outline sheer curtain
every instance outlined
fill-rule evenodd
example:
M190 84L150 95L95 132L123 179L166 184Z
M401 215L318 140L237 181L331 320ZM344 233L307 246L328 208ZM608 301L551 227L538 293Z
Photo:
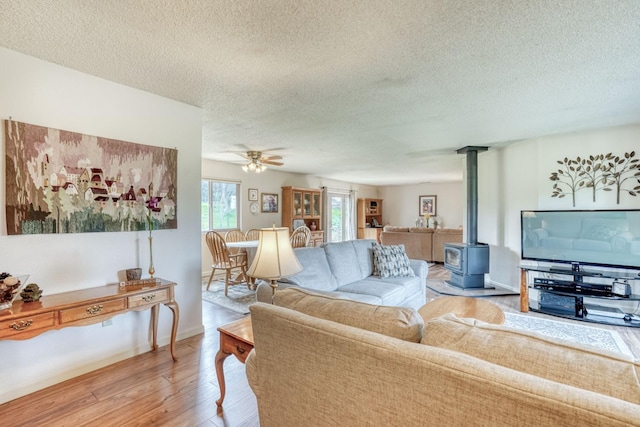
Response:
M350 190L350 219L349 236L349 240L356 239L357 235L357 198L355 190Z
M331 209L329 201L329 196L327 187L323 186L321 187L322 193L322 206L324 210L322 229L325 230L324 237L326 243L328 240L328 232L331 226Z

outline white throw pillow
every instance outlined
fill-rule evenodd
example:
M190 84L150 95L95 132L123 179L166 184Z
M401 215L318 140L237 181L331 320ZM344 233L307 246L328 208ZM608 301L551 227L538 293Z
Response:
M374 269L381 278L398 277L413 277L415 275L411 266L403 244L397 245L384 245L374 244L373 249Z

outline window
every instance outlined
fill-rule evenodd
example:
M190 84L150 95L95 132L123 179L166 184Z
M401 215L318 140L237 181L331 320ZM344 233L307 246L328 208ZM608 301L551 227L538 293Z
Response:
M236 182L227 181L202 179L201 184L201 230L205 231L223 229L231 229L240 228L239 204L240 184Z

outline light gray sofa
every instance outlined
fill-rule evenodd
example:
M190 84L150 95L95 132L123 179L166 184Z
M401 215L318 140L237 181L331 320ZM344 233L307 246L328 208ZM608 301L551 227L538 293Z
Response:
M296 248L294 251L303 269L300 273L280 280L279 288L297 286L328 295L376 305L409 307L417 309L426 303L426 279L428 272L427 262L420 260L409 260L415 276L382 278L373 274L374 266L372 250L375 240L362 239L333 243L327 243L319 247ZM257 301L271 303L272 288L266 283L259 283L257 290Z

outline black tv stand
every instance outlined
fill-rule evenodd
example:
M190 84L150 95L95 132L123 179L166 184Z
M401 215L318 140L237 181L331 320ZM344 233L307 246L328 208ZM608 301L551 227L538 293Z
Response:
M520 307L522 312L533 311L576 320L621 326L640 327L640 278L635 271L613 271L604 269L595 271L587 271L574 265L572 269L555 266L520 266L521 272L521 290ZM612 291L614 282L631 288L631 295L620 294ZM537 298L529 298L529 292L532 288L537 294ZM551 286L539 285L542 280L545 285L551 283ZM534 276L529 283L528 275ZM607 291L601 290L606 286Z

